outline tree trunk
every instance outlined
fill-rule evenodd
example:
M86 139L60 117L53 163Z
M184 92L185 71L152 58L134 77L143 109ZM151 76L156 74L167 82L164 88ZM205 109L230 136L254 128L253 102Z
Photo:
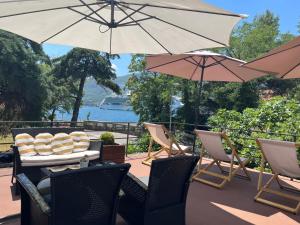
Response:
M53 123L55 116L56 109L55 107L52 111L51 116L50 114L50 118L51 124L50 122L50 127L53 127Z
M71 121L71 123L72 121L71 126L75 126L78 119L79 111L83 95L83 91L86 78L87 77L82 77L80 81L79 88L74 105L73 110L73 112Z

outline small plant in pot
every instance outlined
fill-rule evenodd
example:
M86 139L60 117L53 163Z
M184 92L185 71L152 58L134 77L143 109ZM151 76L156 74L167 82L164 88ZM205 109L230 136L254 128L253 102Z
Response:
M101 134L100 139L102 141L103 145L102 160L107 161L111 161L117 163L124 163L125 159L125 145L120 145L116 143L115 142L114 136L113 134L109 132L104 132L106 133Z

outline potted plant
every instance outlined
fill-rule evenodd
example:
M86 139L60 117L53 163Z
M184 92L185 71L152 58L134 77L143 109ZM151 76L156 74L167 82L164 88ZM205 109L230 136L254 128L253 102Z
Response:
M120 145L116 143L115 144L115 140L113 134L109 132L104 132L100 137L101 140L103 144L102 160L107 161L111 161L117 163L124 163L125 159L125 145Z

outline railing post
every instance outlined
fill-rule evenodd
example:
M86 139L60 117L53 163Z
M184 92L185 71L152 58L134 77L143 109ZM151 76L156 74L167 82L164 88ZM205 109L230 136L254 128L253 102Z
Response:
M130 123L128 123L127 126L127 136L126 145L126 149L125 153L126 157L128 156L128 152L129 140L130 126Z
M196 136L195 132L193 132L194 134L193 146L192 153L193 157L195 154L196 140L197 139Z

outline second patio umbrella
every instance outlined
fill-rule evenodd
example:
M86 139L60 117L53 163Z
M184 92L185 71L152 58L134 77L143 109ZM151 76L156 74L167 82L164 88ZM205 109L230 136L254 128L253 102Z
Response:
M285 44L272 50L268 53L263 56L243 65L245 67L267 72L272 74L276 74L280 78L285 79L300 78L300 36Z
M179 77L190 80L198 81L200 85L199 90L199 99L201 98L202 92L203 81L216 81L239 82L245 82L265 75L265 73L242 67L240 65L246 62L233 58L220 54L215 53L208 51L198 51L192 53L176 55L155 55L146 57L146 64L147 62L146 70L163 73ZM198 122L196 116L196 123Z

